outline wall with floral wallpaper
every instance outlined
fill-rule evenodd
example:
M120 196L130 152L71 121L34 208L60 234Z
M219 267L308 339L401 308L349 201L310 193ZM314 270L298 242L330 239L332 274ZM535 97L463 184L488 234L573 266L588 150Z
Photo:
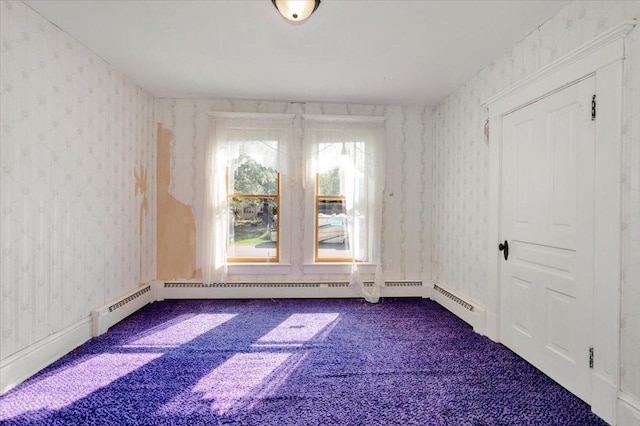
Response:
M174 136L170 146L170 194L183 204L191 207L196 224L196 238L201 238L201 220L204 185L204 148L210 136L211 119L207 112L216 111L286 113L296 114L293 126L294 132L291 155L299 159L302 138L300 114L370 115L387 117L386 188L383 203L384 212L382 241L385 266L385 279L390 280L428 280L431 276L431 149L432 117L430 108L418 107L276 102L219 100L158 99L155 105L156 117L160 126L171 131ZM254 275L232 276L233 280L333 280L347 278L339 275L310 275L303 272L303 234L304 208L303 191L301 185L292 185L292 245L291 274L283 276L262 276ZM198 257L196 268L201 265ZM192 278L186 276L173 278Z
M485 303L487 287L487 189L488 147L484 143L483 128L486 117L481 103L487 99L625 19L640 18L640 1L579 1L570 3L552 18L454 92L434 110L433 169L433 278L460 294L480 303ZM623 240L621 345L622 359L622 390L640 399L640 28L636 27L626 38L626 53L624 85L622 192L623 213L622 236Z
M640 16L640 1L605 1L573 2L444 100L437 108L217 100L156 100L88 50L20 2L0 1L0 168L2 208L0 212L0 361L87 317L91 309L156 277L156 122L173 133L170 148L170 195L193 211L197 235L201 225L201 202L204 188L202 156L209 133L209 111L233 111L387 116L387 180L384 200L383 261L393 260L393 267L385 271L386 279L433 279L480 304L486 300L487 180L488 149L483 140L484 111L480 103L622 20ZM636 26L626 41L622 192L622 390L640 399L640 29ZM310 277L303 274L302 250L293 250L291 275L283 277L270 276L268 280L335 279L335 275ZM296 212L292 235L293 245L302 243L301 214ZM301 188L293 189L292 209L300 213L303 204ZM294 122L295 143L300 143L300 118ZM238 279L261 279L245 275Z
M0 359L4 359L89 316L91 310L155 277L155 160L153 98L105 62L21 2L1 1L0 6L0 35L1 99L0 122L1 233L0 298Z
M627 58L625 62L624 89L623 147L622 174L622 316L621 322L622 354L622 389L640 399L640 28L637 26L626 39ZM640 19L640 1L626 4L625 16Z

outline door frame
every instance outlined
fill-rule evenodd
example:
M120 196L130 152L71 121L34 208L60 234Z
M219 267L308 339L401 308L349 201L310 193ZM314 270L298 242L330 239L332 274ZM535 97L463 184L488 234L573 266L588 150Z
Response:
M592 372L592 397L590 402L593 412L612 424L616 423L616 410L620 380L620 302L621 262L621 163L623 83L624 38L636 24L636 20L626 20L484 102L489 122L488 203L488 276L484 333L495 342L500 342L500 254L497 248L500 241L505 240L501 234L501 175L502 117L579 81L590 76L595 76L597 111L595 122L595 145L594 280L594 317L593 330L594 366Z

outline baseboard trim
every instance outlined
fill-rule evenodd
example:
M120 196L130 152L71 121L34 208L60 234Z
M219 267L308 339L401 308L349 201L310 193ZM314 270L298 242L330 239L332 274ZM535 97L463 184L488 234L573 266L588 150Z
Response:
M640 426L640 399L623 392L620 392L617 400L617 426Z
M251 299L272 298L277 299L300 298L359 298L360 296L350 287L348 282L302 282L235 282L207 285L200 282L169 282L161 283L157 293L160 300L169 299ZM388 281L381 290L382 297L424 297L425 291L421 281ZM365 283L369 288L373 283Z
M590 404L593 413L597 415L610 424L616 424L616 410L618 395L618 386L610 381L605 377L593 371L592 378L592 387Z
M91 318L88 317L8 357L0 362L0 394L3 394L79 346L91 339L92 335Z
M486 310L483 306L457 294L451 290L438 283L434 283L431 293L431 298L436 302L473 327L474 331L482 335L486 335Z
M498 318L497 314L491 311L487 310L485 317L485 335L493 341L496 342L500 342L499 333L499 327Z

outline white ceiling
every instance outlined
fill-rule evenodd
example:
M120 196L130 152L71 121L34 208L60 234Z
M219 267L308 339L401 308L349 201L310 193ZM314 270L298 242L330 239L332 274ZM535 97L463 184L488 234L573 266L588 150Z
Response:
M193 1L76 1L28 0L27 4L115 67L156 97L201 98L219 98L415 105L434 105L554 15L567 1L542 0L480 1L324 0L316 12L304 23L292 24L280 16L269 0Z

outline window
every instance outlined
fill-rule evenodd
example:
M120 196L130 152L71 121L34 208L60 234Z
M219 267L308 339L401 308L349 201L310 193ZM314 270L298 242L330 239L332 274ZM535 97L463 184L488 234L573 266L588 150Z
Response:
M320 142L317 147L318 172L316 173L315 200L315 262L350 262L354 260L360 262L367 260L362 250L350 250L350 237L364 247L368 247L366 228L362 227L366 222L367 210L351 208L351 214L347 215L348 206L352 204L353 198L347 199L347 193L356 191L367 199L366 193L369 189L364 178L356 169L352 163L361 164L364 160L365 146L364 142ZM351 188L354 184L358 188Z
M213 132L205 154L206 187L202 220L204 236L200 239L199 256L202 267L203 283L223 283L228 273L243 275L284 274L291 270L292 235L301 236L295 243L304 257L303 274L350 274L350 284L369 301L377 301L383 282L380 248L381 239L382 197L384 186L384 142L385 129L383 117L325 116L302 115L302 145L289 148L294 114L279 114L213 112ZM362 274L374 274L374 286L365 286ZM292 214L293 202L298 209Z
M315 249L315 258L316 262L330 262L351 261L346 218L346 204L343 196L331 196L317 195L316 200L317 216L316 220Z
M280 184L278 171L263 164L246 152L258 152L257 146L262 144L266 145L271 149L277 151L277 141L245 141L240 143L242 148L237 158L233 158L231 167L228 173L227 197L230 210L228 217L229 235L227 245L227 257L230 262L252 262L279 261L278 243L279 230L277 216L279 201Z
M304 134L303 138L306 171L307 205L310 211L316 212L312 215L313 223L306 224L306 238L311 240L305 259L309 263L305 270L327 273L334 271L345 274L345 267L350 263L350 285L369 302L378 302L384 282L381 261L382 198L385 178L384 155L384 137L385 133L384 118L374 117L304 115ZM366 286L362 273L374 268L373 287Z
M289 261L289 227L283 227L289 220L289 157L287 151L289 144L293 114L240 113L232 112L212 112L212 137L206 146L205 159L206 186L202 220L204 236L200 239L199 253L202 270L203 282L208 284L225 282L231 263L234 269L259 268L262 274L269 265L276 269L287 268L281 263Z
M385 123L373 117L356 117L354 122L348 117L334 121L332 116L304 116L305 128L304 139L307 167L307 187L312 198L312 204L307 204L314 213L310 226L311 232L307 233L311 241L309 261L315 264L340 263L365 264L379 264L380 253L381 215L384 174L382 137Z

